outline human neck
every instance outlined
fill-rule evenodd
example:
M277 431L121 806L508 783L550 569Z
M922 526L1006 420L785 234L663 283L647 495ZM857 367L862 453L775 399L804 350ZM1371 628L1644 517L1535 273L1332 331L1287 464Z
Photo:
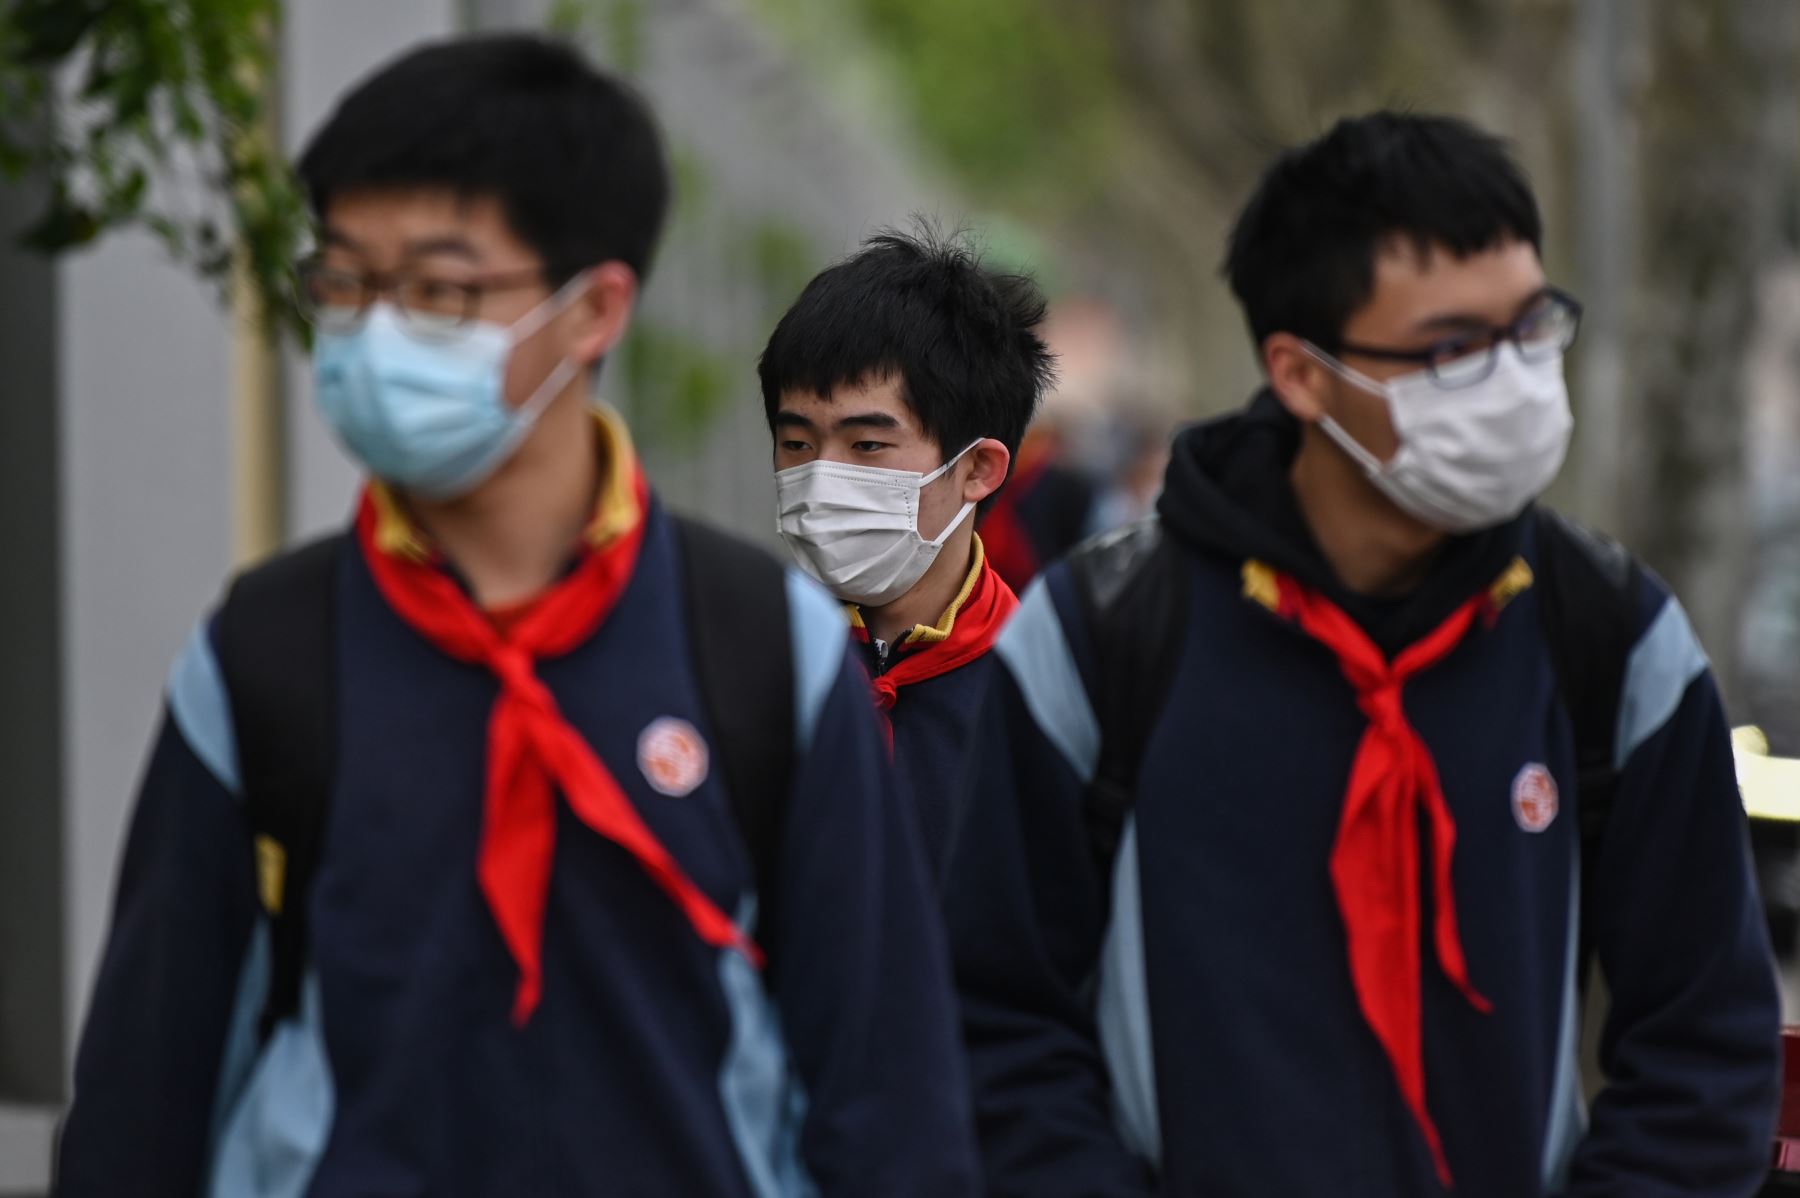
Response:
M973 528L966 520L945 543L932 565L916 584L902 596L881 607L863 607L859 611L872 639L889 643L902 638L918 625L935 626L963 588L973 559Z
M1407 594L1425 580L1447 537L1396 508L1349 458L1312 425L1307 425L1289 474L1302 516L1328 564L1347 589L1356 594L1379 598Z
M549 587L560 574L574 545L592 518L603 477L596 423L578 394L564 394L546 410L518 452L497 473L468 495L440 503L410 496L406 502L419 523L466 580L478 605L492 608L526 601Z

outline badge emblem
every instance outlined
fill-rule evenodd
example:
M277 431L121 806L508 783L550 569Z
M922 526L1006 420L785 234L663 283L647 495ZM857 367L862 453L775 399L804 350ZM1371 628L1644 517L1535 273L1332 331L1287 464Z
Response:
M1559 809L1559 791L1554 778L1544 764L1532 763L1524 767L1515 778L1512 787L1512 806L1517 824L1526 832L1538 833L1547 829L1557 816Z
M640 771L653 789L666 796L681 797L690 793L706 779L709 768L709 752L706 744L692 724L682 719L665 716L655 720L644 728L639 738L637 754Z

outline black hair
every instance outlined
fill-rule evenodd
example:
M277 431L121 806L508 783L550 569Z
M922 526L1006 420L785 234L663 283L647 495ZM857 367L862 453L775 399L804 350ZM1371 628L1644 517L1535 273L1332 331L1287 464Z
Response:
M1519 239L1541 251L1541 218L1531 187L1503 141L1458 118L1384 111L1339 121L1324 137L1282 154L1265 173L1230 234L1224 271L1258 346L1271 334L1283 330L1335 351L1347 320L1371 297L1375 259L1390 239L1405 238L1421 250L1441 248L1461 258Z
M540 255L547 281L557 286L602 261L623 261L642 278L648 270L669 204L670 179L660 134L646 104L621 82L593 68L574 48L544 36L512 33L461 37L425 44L383 66L347 93L304 151L297 168L316 215L322 219L333 197L359 188L445 188L462 197L496 199L512 232Z
M813 278L777 325L758 363L766 415L773 430L783 393L795 391L827 396L837 388L889 375L898 376L904 401L944 454L951 454L984 437L996 438L1014 455L1041 397L1055 377L1053 357L1036 330L1046 316L1046 299L1030 276L990 270L962 238L943 238L923 227L915 236L888 230L868 239L859 251Z

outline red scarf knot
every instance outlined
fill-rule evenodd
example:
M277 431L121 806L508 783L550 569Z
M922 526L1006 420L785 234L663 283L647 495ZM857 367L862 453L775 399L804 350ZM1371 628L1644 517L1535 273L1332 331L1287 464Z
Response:
M989 651L1018 604L1015 594L981 553L973 570L973 577L963 601L949 615L950 627L942 639L910 644L902 642L893 648L898 659L886 670L870 679L874 702L882 713L892 713L903 687L946 674L973 661Z
M1389 662L1365 632L1329 599L1285 575L1277 575L1279 613L1334 653L1369 722L1356 751L1329 869L1346 933L1352 979L1364 1017L1386 1052L1402 1094L1425 1139L1443 1185L1453 1184L1439 1135L1426 1104L1422 1022L1421 818L1429 826L1434 946L1440 968L1477 1010L1487 1014L1492 1006L1471 984L1458 928L1452 879L1455 829L1431 752L1405 714L1403 695L1406 682L1449 656L1490 606L1485 593L1468 601L1432 632Z
M592 637L613 609L633 576L644 533L650 493L640 469L633 475L637 518L602 547L584 547L574 568L543 594L505 636L436 562L383 552L377 543L377 503L366 491L356 521L362 555L385 602L407 625L446 656L488 668L501 686L488 720L486 773L477 878L500 934L520 972L512 1018L522 1026L541 999L543 927L554 857L558 792L584 826L624 848L682 912L706 944L741 951L759 968L763 960L757 946L693 883L644 822L632 802L580 732L568 723L536 669L538 662L567 654Z

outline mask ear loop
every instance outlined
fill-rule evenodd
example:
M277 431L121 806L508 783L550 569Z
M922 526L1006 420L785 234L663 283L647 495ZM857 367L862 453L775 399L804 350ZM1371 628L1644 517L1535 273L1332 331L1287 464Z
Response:
M976 502L969 502L964 504L956 516L936 538L926 543L935 548L941 548L946 541L977 506ZM970 443L931 474L921 479L921 487L928 485L945 475L952 467L981 442L981 437Z
M977 438L931 473L920 477L920 487L932 484L943 476L959 461L981 442L982 438Z
M1342 425L1329 415L1321 414L1315 422L1323 433L1372 478L1382 475L1386 469L1386 464L1350 435ZM1310 342L1302 339L1301 344L1305 351L1328 370L1350 384L1379 397L1388 405L1391 419L1394 408L1392 396L1384 384L1350 367Z
M572 300L590 282L592 271L582 271L508 328L511 349L540 330L552 319L567 307ZM529 428L575 376L581 367L571 359L565 356L526 401L513 411L514 422Z
M527 313L507 327L507 334L512 347L538 332L552 319L563 311L577 294L588 285L592 277L592 270L583 270Z

